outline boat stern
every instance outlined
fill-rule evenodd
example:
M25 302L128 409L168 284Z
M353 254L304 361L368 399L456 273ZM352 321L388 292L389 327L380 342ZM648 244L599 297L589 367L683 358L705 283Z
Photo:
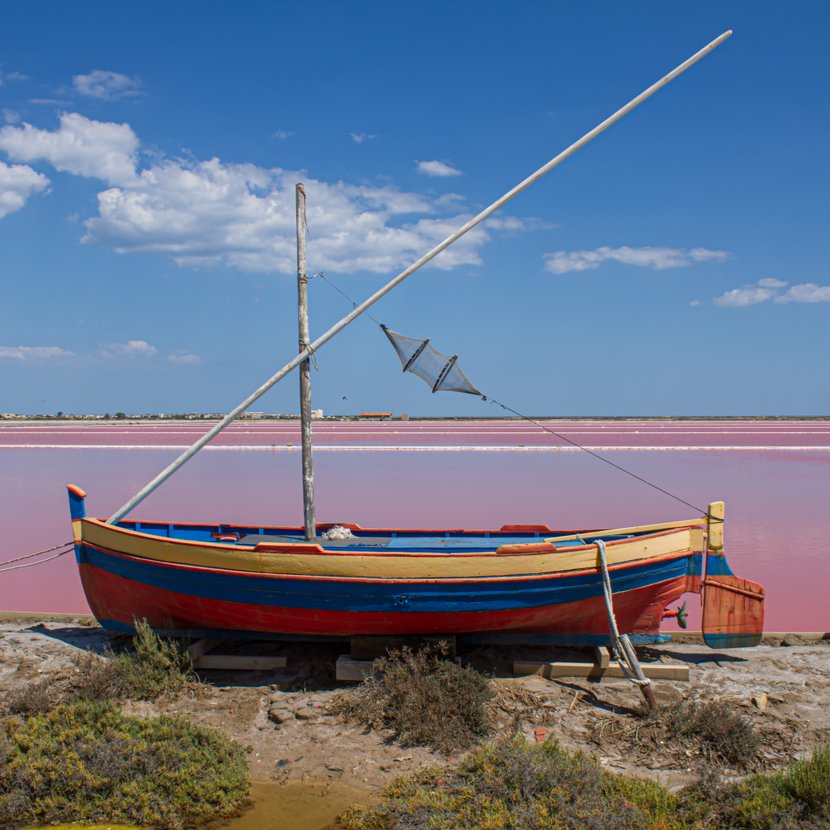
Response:
M734 574L727 561L724 551L724 535L723 530L725 510L724 501L709 504L707 516L707 531L704 578L702 583L703 601L702 630L704 641L710 648L730 648L751 647L760 644L763 634L765 590L762 585Z

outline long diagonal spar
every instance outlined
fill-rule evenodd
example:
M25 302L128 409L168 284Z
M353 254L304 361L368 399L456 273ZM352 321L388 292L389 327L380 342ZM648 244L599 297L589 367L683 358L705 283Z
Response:
M110 517L108 523L118 522L264 394L343 329L400 283L528 187L564 161L716 48L732 35L732 31L728 30L670 72L514 187L403 271L315 340L238 405Z

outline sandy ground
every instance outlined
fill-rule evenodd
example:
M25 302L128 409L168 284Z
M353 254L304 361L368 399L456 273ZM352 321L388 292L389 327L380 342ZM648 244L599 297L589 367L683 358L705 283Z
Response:
M256 781L293 782L325 780L373 792L400 775L428 765L445 764L449 758L421 747L403 748L385 734L348 723L328 712L332 698L343 688L334 682L334 663L345 647L334 644L269 644L268 650L288 657L287 669L279 672L202 672L206 685L169 701L127 704L127 712L140 715L175 711L224 731L250 748L251 777ZM658 702L667 703L685 698L728 701L757 727L764 741L757 768L777 768L818 744L830 742L830 643L789 636L781 644L769 643L752 649L713 651L698 643L671 644L639 650L643 659L689 664L690 682L653 681ZM497 690L493 712L495 734L525 733L529 740L555 739L570 749L584 749L596 755L607 768L653 777L674 788L690 781L707 761L691 750L660 744L638 733L634 743L619 736L633 732L633 711L641 705L640 693L624 679L595 682L576 679L549 680L539 676L510 677L513 659L553 657L550 652L489 647L461 653L462 659L493 675ZM65 617L50 621L24 615L5 615L0 623L0 696L44 677L58 682L72 674L75 659L85 650L102 652L111 639L88 618ZM588 659L585 652L564 659Z

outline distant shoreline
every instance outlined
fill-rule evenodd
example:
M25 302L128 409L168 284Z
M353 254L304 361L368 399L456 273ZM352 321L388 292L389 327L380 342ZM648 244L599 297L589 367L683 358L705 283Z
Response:
M524 420L563 421L603 421L614 422L647 421L655 422L700 421L732 422L773 421L793 422L830 421L830 415L615 415L547 415L531 414L524 417L514 416L404 416L378 417L354 415L329 415L315 418L315 422L363 422L392 421L396 422L453 421L511 422ZM170 415L126 415L121 416L93 415L39 415L0 413L0 426L35 422L50 424L72 423L125 425L151 423L216 423L224 414L193 413ZM286 422L299 421L299 414L258 414L241 416L237 420L247 422Z

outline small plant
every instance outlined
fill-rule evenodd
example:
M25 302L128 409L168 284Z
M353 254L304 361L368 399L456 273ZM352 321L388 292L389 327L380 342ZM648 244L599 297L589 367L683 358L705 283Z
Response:
M8 828L34 823L83 822L117 822L176 829L187 823L203 822L230 815L249 799L248 767L243 748L214 730L195 726L182 718L165 716L143 719L127 717L110 707L87 700L58 706L50 712L25 718L7 717L0 724L0 826Z
M73 683L74 696L81 699L103 701L125 698L144 700L154 700L164 694L172 694L184 688L193 678L191 657L177 642L159 637L146 621L136 621L136 635L132 639L132 652L117 653L109 652L104 658L90 654L83 655L78 662L78 671Z
M56 688L54 682L49 679L42 679L9 692L6 699L6 709L10 714L27 716L48 711L57 703L60 693Z
M748 769L755 759L760 746L760 739L752 724L744 717L727 704L719 701L683 701L659 711L655 717L663 720L668 734L699 741L708 757L741 769Z
M470 667L462 667L447 659L448 649L444 643L434 646L429 646L417 652L404 648L376 660L370 673L357 688L339 695L334 704L332 711L370 726L388 728L403 746L426 745L443 752L465 749L479 742L489 731L487 706L492 696L491 684L488 679Z
M815 749L810 759L793 762L784 774L783 783L786 793L802 805L809 814L824 814L830 825L830 744Z

